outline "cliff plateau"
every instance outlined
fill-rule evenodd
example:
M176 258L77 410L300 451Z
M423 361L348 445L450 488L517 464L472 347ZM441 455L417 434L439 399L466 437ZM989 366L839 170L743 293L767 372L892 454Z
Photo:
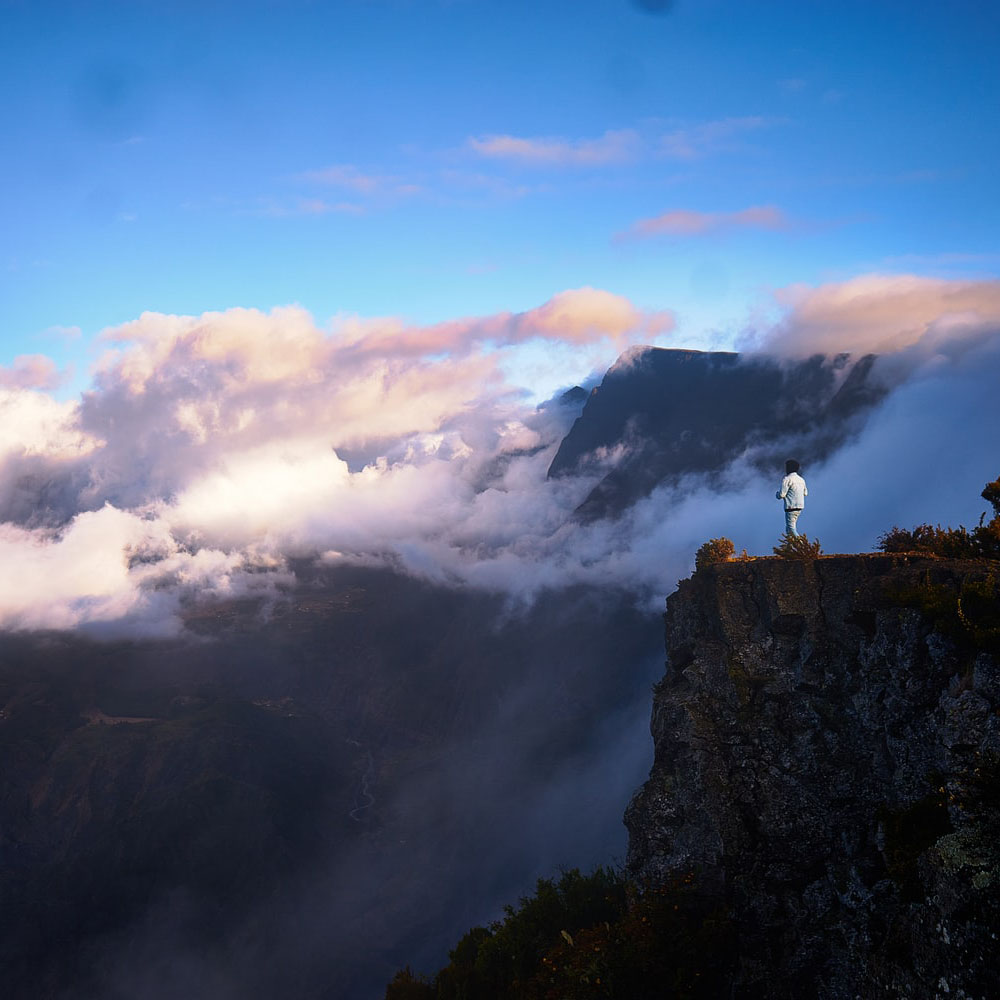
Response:
M997 935L1000 931L1000 677L996 564L905 556L825 556L813 562L769 559L704 566L668 599L666 617L667 672L655 691L651 724L656 754L649 779L627 808L629 876L650 887L692 877L732 920L737 954L718 957L732 963L732 997L752 998L1000 997Z

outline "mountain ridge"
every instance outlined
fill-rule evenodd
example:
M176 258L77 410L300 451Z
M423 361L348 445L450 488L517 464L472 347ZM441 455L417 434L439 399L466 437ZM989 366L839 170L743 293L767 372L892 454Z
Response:
M788 454L800 454L815 463L831 455L860 429L869 412L888 392L874 376L875 354L854 359L845 354L786 361L762 355L641 347L623 353L588 397L583 410L561 442L547 472L550 479L581 472L598 472L602 477L575 512L582 521L613 518L661 485L677 485L685 474L719 475L731 461L743 457L761 470L781 467Z

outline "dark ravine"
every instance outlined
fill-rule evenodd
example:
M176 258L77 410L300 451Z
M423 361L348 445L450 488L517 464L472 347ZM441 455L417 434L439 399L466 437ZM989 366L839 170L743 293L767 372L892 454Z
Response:
M1000 629L994 564L884 555L825 557L813 562L765 559L703 567L666 601L667 672L655 691L652 719L655 759L649 778L627 809L629 875L644 884L663 885L692 871L732 914L739 944L731 996L745 998L994 998L1000 996L1000 786L1000 669L996 653Z
M171 640L98 641L73 633L0 633L0 996L5 1000L177 1000L270 1000L274 997L362 1000L376 996L400 963L434 961L484 906L497 906L567 854L599 858L622 840L616 804L638 780L647 747L631 726L632 764L608 763L608 745L621 747L622 717L639 720L655 673L658 622L627 593L579 586L541 595L532 609L512 610L500 595L438 586L380 569L293 563L296 583L269 609L247 599L187 606L185 634Z

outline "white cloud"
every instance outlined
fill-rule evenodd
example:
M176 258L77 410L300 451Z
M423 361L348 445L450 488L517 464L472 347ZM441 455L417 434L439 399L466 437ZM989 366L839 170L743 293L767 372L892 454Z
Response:
M645 311L609 292L585 288L561 293L534 309L416 328L400 320L340 317L330 330L319 330L303 309L235 310L189 317L148 314L104 334L109 350L96 369L93 389L77 404L59 404L39 391L0 389L0 451L4 464L0 555L19 570L0 585L0 624L7 628L82 627L170 633L186 601L198 594L230 594L276 586L287 555L330 552L330 558L388 562L425 576L499 589L524 599L541 588L584 582L631 586L658 602L689 569L698 543L724 533L753 552L767 553L781 526L772 486L739 459L728 470L722 492L697 481L658 491L614 521L578 524L570 516L600 475L546 480L546 470L572 416L557 407L536 411L504 374L520 351L550 344L579 352L604 349L606 365L622 347L672 329L670 313ZM880 365L897 388L859 441L822 469L806 466L812 496L802 526L842 547L869 547L877 519L882 530L927 504L923 519L947 519L957 493L1000 472L988 468L999 365L1000 296L996 284L871 276L834 286L781 292L787 315L760 338L768 349L795 355L819 350L888 351ZM858 505L886 466L899 489L876 488L880 503ZM46 519L31 520L45 496Z

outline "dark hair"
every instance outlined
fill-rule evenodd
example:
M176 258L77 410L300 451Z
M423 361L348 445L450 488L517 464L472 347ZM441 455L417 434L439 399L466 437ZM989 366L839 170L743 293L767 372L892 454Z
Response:
M798 473L800 468L799 462L794 460L787 460L785 464L785 470L786 474Z

